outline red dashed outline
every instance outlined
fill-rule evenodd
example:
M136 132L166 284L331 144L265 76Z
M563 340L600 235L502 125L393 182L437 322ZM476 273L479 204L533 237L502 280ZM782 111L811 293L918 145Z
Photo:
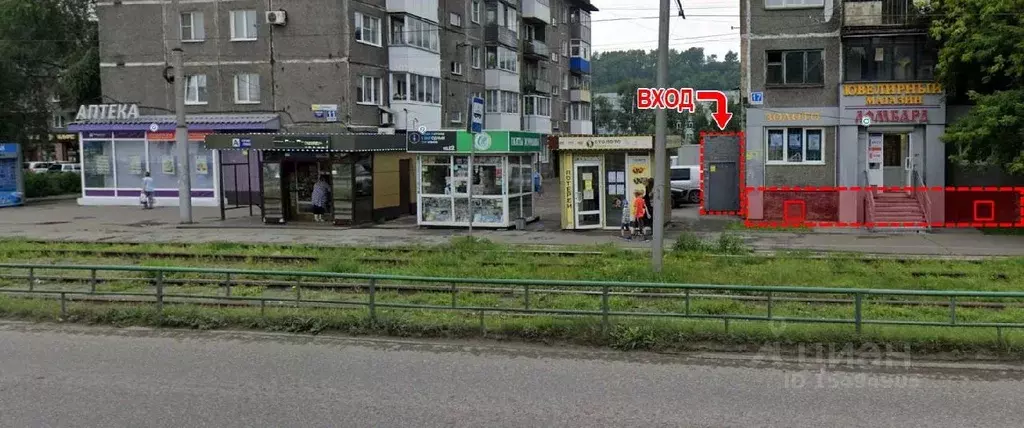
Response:
M797 224L784 221L755 221L746 219L746 206L743 205L744 226L748 227L761 228L790 228L796 226L818 228L834 227L839 228L883 227L922 227L943 228L1024 228L1024 187L996 186L923 187L901 186L758 186L760 187L745 187L743 202L749 198L749 193L756 191L813 192L854 191L908 191L957 192L977 191L994 192L1015 192L1019 194L1020 215L1017 222L972 221L968 222L935 222L930 224L923 222L823 222L804 221Z
M704 170L705 146L705 137L716 136L738 136L739 151L738 172L739 185L740 189L745 189L745 132L741 131L701 131L699 135L699 163L700 167L699 182L700 195L699 202L699 211L700 215L716 215L739 216L746 212L746 197L748 192L740 191L740 208L736 211L711 211L705 209L704 200L705 195Z

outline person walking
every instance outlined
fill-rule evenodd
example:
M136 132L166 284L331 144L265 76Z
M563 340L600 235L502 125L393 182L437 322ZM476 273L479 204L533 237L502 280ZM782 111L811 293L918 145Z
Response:
M533 181L534 189L535 193L542 194L542 177L541 173L536 169L533 174Z
M654 189L654 178L648 178L645 183L645 192L643 196L643 202L645 206L646 220L645 224L651 228L651 235L653 235L654 216L654 212L652 200ZM642 230L645 241L650 240L651 236L647 234L646 229Z
M154 181L149 171L144 172L144 177L142 181L142 203L145 209L151 209L153 206L155 201L154 196Z
M315 222L324 222L324 216L329 198L328 197L330 190L326 175L320 175L313 189L311 197L312 201L312 206Z

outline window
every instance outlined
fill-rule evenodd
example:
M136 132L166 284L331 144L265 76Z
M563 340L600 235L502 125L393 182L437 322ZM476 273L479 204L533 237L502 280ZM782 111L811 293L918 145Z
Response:
M449 114L451 123L462 123L462 112L460 111L458 112L452 112Z
M230 13L231 41L249 41L257 39L257 31L258 27L257 18L257 14L255 10L235 10Z
M391 74L391 83L390 87L392 92L392 100L397 101L402 101L407 100L408 94L408 74Z
M480 11L481 9L480 0L473 0L471 4L471 21L474 23L480 23Z
M555 51L551 51L553 52L550 52L550 60L555 63L559 62L559 52Z
M572 40L570 53L572 57L576 57L581 58L585 60L590 60L590 44L582 40Z
M498 69L514 73L518 73L518 53L501 46L490 46L486 48L487 50L487 69Z
M824 7L824 0L765 0L765 8L770 9L801 8Z
M461 15L457 13L451 12L450 15L450 24L453 26L458 27L462 27L462 17Z
M568 73L563 73L562 76L562 89L565 90L569 90L569 77Z
M906 38L901 37L852 38L844 44L844 81L933 81L936 62L936 51L925 37Z
M568 103L563 103L563 121L567 123L569 122L570 118L570 104Z
M571 103L571 120L576 121L591 121L591 107L590 103Z
M569 45L567 40L563 40L562 42L561 51L561 55L565 56L567 59L569 56Z
M183 42L197 42L205 40L204 17L202 12L187 12L180 15L180 27L181 33L180 37Z
M495 90L488 90L485 99L485 111L488 113L513 114L520 114L520 109L519 102L520 98L520 94L514 92Z
M358 42L375 46L382 46L381 21L379 18L356 12L354 16L355 40Z
M583 76L573 75L570 88L573 89L579 89L588 90L590 89L591 77L589 76Z
M206 75L191 75L186 77L185 92L185 103L192 105L202 105L208 103L207 84L207 79Z
M235 104L258 104L260 101L260 80L258 74L239 74L234 77L235 95Z
M672 167L671 172L670 181L687 181L691 179L691 171L689 167L677 168Z
M482 57L481 48L477 46L471 46L471 52L472 68L476 69L480 69L482 65Z
M53 112L51 118L51 127L56 129L65 128L65 120L64 115L60 112Z
M519 24L517 10L501 2L487 3L487 24L503 26L518 36Z
M463 73L463 67L462 63L453 61L450 65L451 73L455 75L462 75Z
M527 96L523 98L523 114L536 116L551 117L551 99L546 97L534 96Z
M360 84L357 88L357 103L362 104L366 104L379 105L384 103L381 96L382 90L382 79L377 77L367 76L361 76Z
M786 85L821 85L823 81L823 69L822 50L812 51L766 51L766 84L771 85L781 86Z
M391 80L392 100L400 100L433 104L440 104L442 95L440 79L435 77L430 77L413 74L403 73L397 73L391 75Z
M406 15L391 18L391 45L406 45L418 47L433 52L440 52L439 47L439 27L435 24L424 21L412 16Z
M774 128L767 130L767 162L775 164L808 163L823 163L824 156L823 145L823 130L816 128Z

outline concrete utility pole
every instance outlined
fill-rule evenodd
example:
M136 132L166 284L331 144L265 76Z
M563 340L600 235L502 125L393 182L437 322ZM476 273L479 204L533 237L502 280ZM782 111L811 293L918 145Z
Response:
M192 223L191 189L190 173L191 169L189 160L188 139L188 130L185 109L185 86L183 50L180 45L172 50L173 59L176 123L175 139L178 153L178 166L179 200L180 220L182 224Z
M666 168L667 110L663 108L656 110L655 125L654 165L653 216L652 268L654 272L660 272L662 268L664 245L665 210L666 196L664 192L667 172ZM667 88L669 53L669 24L671 0L660 0L658 57L656 83L657 88Z

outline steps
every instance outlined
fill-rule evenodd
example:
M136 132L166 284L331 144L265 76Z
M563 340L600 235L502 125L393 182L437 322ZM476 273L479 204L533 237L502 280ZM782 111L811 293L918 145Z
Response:
M927 218L916 198L904 192L887 192L876 195L874 200L873 222L875 226L873 230L889 232L920 232L928 229Z

